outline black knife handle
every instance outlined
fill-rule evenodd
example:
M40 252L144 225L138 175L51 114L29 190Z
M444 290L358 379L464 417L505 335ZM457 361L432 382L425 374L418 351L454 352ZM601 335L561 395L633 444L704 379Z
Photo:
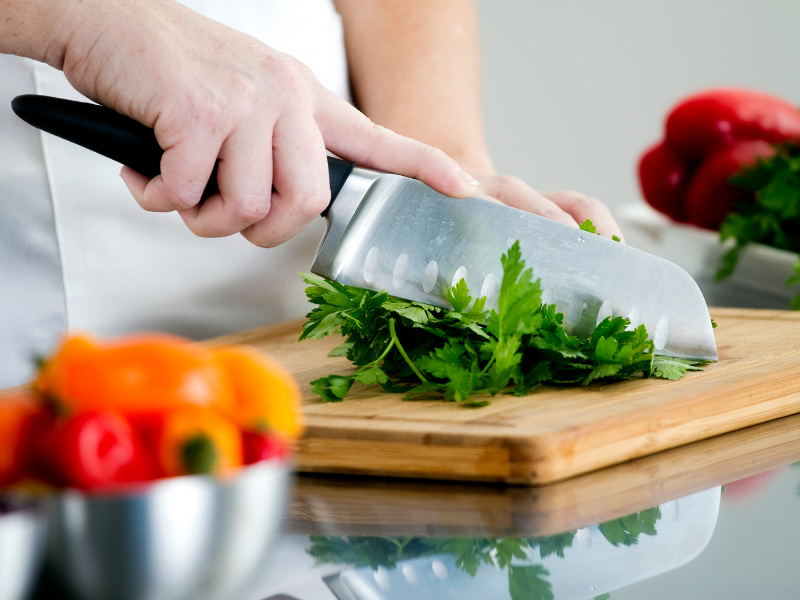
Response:
M127 166L150 178L160 174L160 162L163 151L157 141L153 130L128 117L100 105L39 95L21 95L12 100L12 109L22 120L40 129L86 148ZM327 213L354 167L354 163L328 156L329 179L331 191L331 202L322 215ZM201 198L201 202L219 191L217 183L217 161Z

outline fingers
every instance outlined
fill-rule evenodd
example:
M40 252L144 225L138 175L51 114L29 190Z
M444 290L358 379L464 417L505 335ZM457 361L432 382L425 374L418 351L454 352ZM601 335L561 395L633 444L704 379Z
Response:
M608 238L616 236L624 243L624 237L619 227L613 218L607 206L598 200L573 191L560 191L542 194L572 217L580 224L589 218L596 228L598 234Z
M287 115L277 123L273 133L273 183L275 190L272 194L269 212L265 217L242 231L243 236L256 245L263 247L272 247L284 242L298 233L312 220L322 213L330 202L330 191L326 153L321 135L313 119L305 114L294 112Z
M519 178L504 176L492 176L487 179L484 185L486 194L499 200L504 204L577 228L578 224L573 217L548 198L532 189Z
M161 174L150 180L138 195L131 190L137 202L146 210L156 212L165 212L190 208L198 203L218 156L223 137L216 135L188 131L184 128L183 133L175 136L178 140L175 144L167 147L161 159Z
M237 233L266 217L270 210L272 179L272 147L271 124L261 124L257 122L247 122L235 130L225 141L220 151L217 181L220 192L210 197L202 204L180 211L181 217L192 232L200 237L220 237Z
M420 180L439 192L452 197L465 198L474 194L479 184L474 178L461 169L457 163L440 150L394 133L373 123L359 111L324 88L320 88L318 92L317 107L315 118L328 149L339 156L353 161L362 166L395 173Z

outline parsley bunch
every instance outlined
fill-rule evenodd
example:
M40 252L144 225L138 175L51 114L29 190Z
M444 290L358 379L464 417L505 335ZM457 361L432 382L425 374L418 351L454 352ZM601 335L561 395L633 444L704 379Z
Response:
M759 160L754 167L744 169L730 178L729 183L753 192L755 196L755 202L738 206L736 212L729 213L720 227L720 238L723 242L728 239L735 239L735 245L723 256L716 277L719 280L729 277L734 272L742 250L750 243L759 243L800 254L800 146L796 141L777 146L777 153L772 158ZM800 284L800 260L794 265L795 275L787 280L786 285ZM792 309L800 311L800 294L792 299Z
M350 375L331 375L312 381L313 391L327 401L342 401L355 381L365 385L379 384L388 392L405 392L405 400L435 393L466 406L484 406L488 401L471 399L475 393L527 395L541 384L586 385L593 381L626 379L638 373L679 380L688 370L701 370L695 365L705 362L654 356L652 343L643 324L630 331L628 319L620 317L603 319L586 341L569 334L563 326L564 316L552 305L542 304L540 281L533 279L532 269L525 267L518 240L501 258L503 274L498 297L498 310L485 311L486 297L473 300L463 279L445 292L452 310L400 299L383 292L376 292L327 280L311 274L300 273L309 286L305 293L316 306L307 316L300 339L320 339L337 331L348 338L330 354L347 357L358 369Z

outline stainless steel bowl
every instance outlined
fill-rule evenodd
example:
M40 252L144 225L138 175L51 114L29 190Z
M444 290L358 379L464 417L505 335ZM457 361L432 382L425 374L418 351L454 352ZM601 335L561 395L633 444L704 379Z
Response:
M0 600L22 600L28 596L40 571L44 552L45 523L42 514L28 506L18 506L16 502L10 501L7 507L0 506Z
M228 483L201 476L182 477L155 482L142 491L121 495L100 495L68 490L44 501L49 522L47 560L54 574L80 600L149 600L258 599L271 548L279 532L290 483L290 470L287 465L275 462L264 462L247 467Z

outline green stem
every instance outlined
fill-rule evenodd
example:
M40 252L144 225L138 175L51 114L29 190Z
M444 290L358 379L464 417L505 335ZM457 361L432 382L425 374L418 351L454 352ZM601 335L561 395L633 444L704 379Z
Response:
M496 358L493 353L491 358L485 367L481 370L480 375L481 376L485 375L486 373L493 364L494 363Z
M376 366L387 356L389 352L395 344L397 340L393 339L389 344L382 354L372 363L366 366L369 367Z
M404 550L406 546L410 541L414 539L413 537L405 537L402 541L392 538L385 538L390 540L397 548L397 552L398 558L402 558Z
M393 342L411 369L423 383L427 383L427 380L412 362L402 346L396 334L395 328L394 319L389 319L389 324L390 332Z

